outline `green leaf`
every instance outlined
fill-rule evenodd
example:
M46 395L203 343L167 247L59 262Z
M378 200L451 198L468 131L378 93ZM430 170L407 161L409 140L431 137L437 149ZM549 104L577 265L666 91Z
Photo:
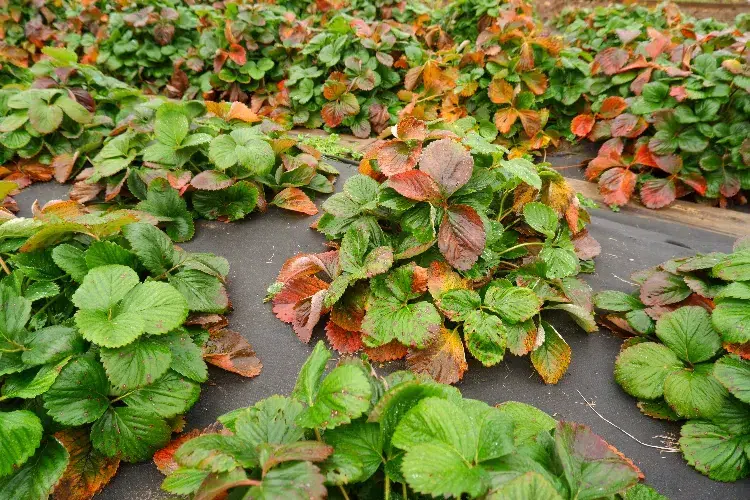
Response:
M528 320L535 315L539 313L542 303L542 301L532 289L520 287L502 288L495 286L491 286L487 291L485 297L485 304L489 309L498 314L505 320L511 323L516 323Z
M331 458L335 463L338 458L345 457L348 461L357 463L359 475L347 478L349 483L367 481L379 468L383 463L383 438L378 424L366 422L360 419L353 422L349 425L326 431L324 437L324 441L334 447L334 454Z
M686 306L665 314L656 322L656 336L683 361L694 364L711 359L721 348L721 339L711 323L711 318L709 314L704 308L697 306Z
M292 443L304 439L305 433L304 429L296 425L295 420L303 410L302 404L296 400L276 395L260 401L251 407L232 412L219 418L221 423L232 430L243 442L255 448L262 444L282 445Z
M100 266L117 264L135 268L137 264L136 256L131 252L116 243L108 241L94 241L84 253L85 263L89 270Z
M714 480L730 482L747 477L750 472L750 459L745 451L750 444L750 440L747 435L734 435L726 431L718 425L709 422L697 420L689 422L683 425L679 442L685 460L698 471Z
M73 295L72 300L74 304L81 309L100 311L108 311L124 298L139 282L138 274L129 267L118 265L112 265L98 267L88 272L81 285Z
M453 321L464 321L481 306L481 298L474 290L456 289L450 290L440 296L439 305L440 309Z
M184 329L178 329L164 336L163 340L167 345L171 354L171 363L169 367L178 373L188 378L197 382L205 382L208 378L207 365L203 359L202 350L193 341Z
M55 364L44 365L37 369L30 369L8 376L2 388L2 396L5 398L14 398L31 399L43 394L52 386L60 372L68 362L70 358L65 358Z
M570 497L585 500L612 496L623 491L639 481L640 472L634 464L614 449L585 425L565 422L559 422L555 432L555 448L570 489Z
M246 181L240 181L229 187L218 191L201 191L194 193L192 200L194 209L205 218L213 220L219 218L225 218L231 221L240 220L253 211L257 205L259 196L259 191L254 185Z
M8 476L29 459L40 445L43 433L43 428L39 419L34 413L24 410L10 411L0 411L0 448L3 452L0 456L0 485L4 476Z
M112 407L92 426L91 435L91 440L94 447L105 455L111 457L117 457L130 462L146 460L159 448L167 443L171 434L171 430L167 423L157 415L126 407Z
M134 390L122 391L127 393L121 400L129 407L144 414L153 413L165 418L170 418L186 412L197 400L200 393L200 385L183 377L174 371L168 371L164 376L152 383Z
M714 366L713 373L714 377L739 400L744 402L750 404L750 362L734 355L726 355L717 361Z
M99 362L89 357L79 357L66 365L60 373L54 383L44 395L44 406L55 421L70 426L77 426L96 421L109 407L109 400L107 396L109 392L109 384L105 371Z
M0 479L0 498L5 499L45 500L51 495L54 488L65 471L68 464L69 455L65 448L57 441L49 438L39 449L34 456L27 461L15 474Z
M568 277L577 274L579 259L572 248L563 248L544 245L540 253L539 257L545 265L545 276L550 279L555 279Z
M464 333L466 345L470 353L485 366L493 366L503 360L507 342L505 327L500 319L496 316L480 311L472 311L464 320ZM441 303L445 297L451 291L441 297Z
M237 468L240 464L235 457L240 447L247 448L247 444L235 436L211 433L200 435L187 441L179 447L174 456L176 462L181 466L209 470L213 472L225 472ZM254 455L248 464L257 466L257 452L253 449L248 449L246 453Z
M165 478L161 486L167 492L179 495L188 495L196 491L211 472L207 470L181 467Z
M210 143L208 154L209 159L219 170L225 170L237 164L238 160L238 157L235 151L236 145L235 141L228 135L218 135Z
M328 494L324 483L325 478L316 466L308 462L300 462L274 468L262 477L261 485L251 487L246 494L248 498L260 500L273 500L281 498L306 499L313 498L323 498Z
M213 313L223 313L229 308L229 300L227 292L224 286L219 279L215 277L196 270L188 269L174 274L170 275L168 279L169 283L181 293L187 302L189 310L194 311Z
M676 413L686 418L710 418L719 412L725 399L728 395L727 390L709 373L702 373L697 370L693 371L684 369L670 373L664 382L664 399L674 409Z
M513 176L517 177L527 184L539 190L543 186L535 165L529 160L522 158L516 158L509 160L501 160L500 165Z
M424 301L405 304L395 299L371 299L372 303L368 308L362 323L362 332L366 334L362 339L367 346L377 346L385 344L396 338L402 344L419 348L423 348L437 335L441 322L440 314L432 303Z
M41 365L49 363L54 363L73 354L82 353L85 349L84 342L79 333L73 328L56 325L37 330L30 333L26 340L25 344L26 350L24 350L21 356L23 363L29 366Z
M165 273L177 263L178 259L178 255L170 238L163 232L149 224L143 223L135 223L127 225L123 229L123 233L130 244L132 249L146 269L150 271L153 275L160 275Z
M297 422L301 427L331 429L357 418L369 408L372 389L369 380L361 368L352 364L340 365L330 372L321 383L312 405L299 415Z
M139 202L136 208L154 215L164 224L166 233L175 241L182 242L189 240L193 237L195 231L193 219L187 208L186 201L182 198L177 190L171 187L166 179L159 178L151 182L148 188L146 201Z
M720 262L713 267L712 274L717 277L729 281L750 281L750 251L744 250L728 255Z
M180 326L187 317L188 309L186 300L175 288L166 283L150 281L138 285L127 294L120 305L121 310L128 314L138 315L143 321L145 333L154 334L164 334Z
M66 96L62 96L55 101L55 105L60 107L64 113L77 123L85 124L92 123L94 115L83 106L76 101Z
M724 342L733 343L744 343L750 341L750 304L747 300L731 299L721 299L717 304L712 314L712 321L714 328L719 331Z
M401 469L408 485L416 492L434 496L459 497L464 493L473 497L481 495L487 488L487 473L481 467L473 466L453 448L442 442L426 442L414 446L405 454Z
M544 412L534 407L527 404L513 401L507 401L498 406L500 411L511 419L513 423L513 437L515 446L520 446L534 442L539 433L543 431L551 431L557 424L556 420Z
M294 388L292 394L293 397L309 406L313 405L320 381L326 367L327 362L331 357L331 353L326 347L324 341L318 341L313 351L301 368Z
M156 110L156 117L154 127L154 135L157 141L165 145L175 147L179 146L188 134L189 124L187 116L183 113L175 106L167 104L163 104Z
M486 498L489 500L521 500L534 499L557 500L563 500L563 499L552 484L542 475L538 473L530 471L522 474L509 481L501 483L499 487L490 491Z
M85 310L81 309L75 315L76 325L84 338L98 345L109 347L118 347L129 344L144 333L144 320L136 313L130 314L123 312L113 316L102 310Z
M567 312L582 329L588 333L595 332L598 328L594 319L593 313L576 304L560 304L552 306L547 306L544 310L561 310Z
M171 352L168 346L160 339L149 337L141 337L130 344L115 349L101 348L100 357L111 384L119 391L128 391L152 383L164 374L169 368L171 361Z
M49 105L43 101L37 99L28 109L29 122L35 131L42 135L50 134L59 128L62 122L63 116L63 112L61 108L56 105Z
M554 237L559 224L557 214L553 209L542 203L538 202L531 202L524 205L523 212L525 222L536 231L545 235L550 238Z
M612 290L605 290L594 295L594 304L598 308L610 311L621 312L626 312L636 309L640 309L644 307L638 298L630 294Z
M628 347L619 354L615 363L615 379L628 394L640 399L656 399L662 397L664 393L664 383L668 375L682 369L683 365L674 353L666 346L653 342L645 342Z
M238 163L242 168L240 174L241 177L254 176L263 176L269 174L273 169L276 158L273 149L267 141L259 138L254 138L236 146L235 151Z

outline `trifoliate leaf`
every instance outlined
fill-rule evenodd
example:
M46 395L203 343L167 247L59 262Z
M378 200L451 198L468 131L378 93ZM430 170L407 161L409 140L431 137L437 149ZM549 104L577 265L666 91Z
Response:
M489 309L498 314L505 320L511 323L526 321L538 313L543 302L532 289L520 287L502 288L495 286L491 286L487 291L485 297L485 304Z
M696 306L686 306L665 314L656 322L656 336L674 353L682 360L693 364L708 360L714 356L721 348L721 340L718 333L713 328L710 315L704 308Z
M503 359L506 347L506 330L501 320L496 316L480 311L473 311L464 319L464 334L466 345L470 353L485 366L492 366L502 361Z
M652 342L644 342L629 347L621 352L615 361L615 378L627 393L639 399L657 399L664 395L664 383L668 375L682 369L683 365L677 357L668 347Z
M160 339L153 337L142 337L127 345L114 349L102 348L100 352L101 361L111 383L119 391L128 391L152 383L164 374L169 368L171 361L171 352L168 346Z
M194 208L201 216L212 220L221 218L225 218L230 221L240 220L254 210L257 205L259 197L259 191L254 185L246 181L240 181L225 189L214 191L200 191L195 193L192 199Z
M372 389L366 375L360 367L350 364L339 366L330 372L321 383L313 404L299 415L297 422L301 427L332 429L342 424L348 423L362 415L370 407L370 398Z
M55 382L43 396L45 408L54 420L65 425L76 426L96 421L109 407L108 395L110 386L104 369L98 361L88 356L75 359L68 363L58 376Z
M113 407L108 409L100 419L96 421L91 430L91 440L94 447L108 457L118 457L126 461L139 461L148 459L157 449L167 443L171 434L171 430L165 421L157 415L132 408L124 407Z
M4 499L45 500L50 496L55 486L65 471L69 457L68 453L60 443L53 439L47 439L33 456L13 475L0 478L0 498Z
M531 353L531 362L546 384L554 384L558 382L566 372L571 360L571 348L551 324L541 321L539 326L539 330L544 332L544 342Z
M43 435L43 428L39 419L33 412L22 410L0 412L0 449L4 450L0 455L0 484L3 477L11 474L31 457L39 446Z
M122 391L126 395L121 399L129 407L142 413L153 413L165 418L170 418L186 412L197 400L200 393L200 387L197 383L187 379L173 371L168 371L164 376L152 383L134 390Z
M685 460L698 471L714 480L730 482L746 477L750 472L750 459L745 451L750 444L750 440L747 435L733 435L715 424L706 421L696 420L683 425L679 442Z
M697 366L695 372L685 369L673 372L667 376L664 385L664 400L680 415L687 418L709 418L719 412L725 400L728 396L727 390L708 372L710 368L699 371Z
M366 334L363 338L364 343L371 347L375 347L386 344L394 339L408 346L423 348L437 335L441 322L440 314L432 303L424 301L405 304L395 299L371 299L372 303L368 308L362 323L362 331Z

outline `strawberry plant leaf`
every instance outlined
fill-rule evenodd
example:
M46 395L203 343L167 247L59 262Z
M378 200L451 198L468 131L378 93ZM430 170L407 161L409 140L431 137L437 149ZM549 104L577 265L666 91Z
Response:
M100 358L111 384L119 391L129 391L153 383L167 371L171 362L171 352L168 346L160 339L153 337L142 337L127 345L114 349L102 348L100 352Z
M123 407L110 407L92 427L91 434L91 440L94 447L108 457L118 457L126 461L138 461L147 459L160 447L168 441L171 431L166 422L156 414L143 412L138 409Z
M656 322L656 335L665 345L683 361L694 364L711 359L721 348L721 341L718 333L714 330L709 313L703 308L695 306L687 306L670 313L665 314Z
M337 367L326 376L321 383L315 395L312 405L301 413L297 418L298 425L308 428L317 428L332 429L357 418L368 409L370 405L371 387L361 368L352 364L348 364Z
M0 478L9 475L22 465L33 455L41 443L43 432L42 424L37 416L28 410L16 410L18 411L0 412L0 443L4 451L0 460Z
M81 428L79 429L66 429L55 434L55 438L64 446L69 455L69 461L64 473L55 487L55 495L73 500L82 500L89 498L102 490L116 474L119 466L119 459L108 458L97 451L91 445L88 429Z
M69 455L65 448L56 439L47 439L39 448L34 456L27 460L23 466L13 475L0 478L0 498L18 498L43 499L49 496L62 476L68 463Z
M104 369L99 362L89 357L80 357L73 360L64 367L49 390L43 396L45 408L54 420L65 425L76 426L94 422L106 412L110 405L108 397L110 386Z

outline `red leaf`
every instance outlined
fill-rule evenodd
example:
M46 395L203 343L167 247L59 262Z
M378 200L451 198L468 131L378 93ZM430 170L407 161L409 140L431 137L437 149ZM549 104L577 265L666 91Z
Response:
M601 246L598 241L588 234L588 231L584 230L572 239L576 255L582 260L590 260L597 256L601 253Z
M617 167L609 169L601 175L599 183L601 193L603 194L605 203L609 205L625 205L631 197L636 185L637 175L629 170Z
M197 189L202 190L220 190L230 186L235 182L228 176L218 171L212 170L206 170L195 176L190 182L191 185Z
M310 340L314 328L319 321L323 312L323 301L328 290L320 290L310 297L302 300L295 304L294 309L295 316L292 325L294 331L301 340L306 343Z
M270 203L281 208L302 213L309 215L314 215L318 213L318 209L308 196L301 189L294 187L289 187L279 192Z
M640 292L640 298L643 303L648 306L663 306L677 303L687 298L691 293L690 289L686 286L682 277L665 271L656 271L649 276L641 285Z
M333 251L315 254L298 254L292 257L285 262L282 267L277 278L278 282L287 283L292 279L315 274L319 272L324 271L331 277L337 274L338 260L338 250L331 250ZM313 294L321 288L319 288L307 295L299 296L295 301Z
M571 122L571 132L578 137L582 137L586 136L590 133L593 128L596 121L593 115L587 113L576 116Z
M437 184L447 198L468 182L472 174L474 163L473 156L459 143L450 139L440 139L429 144L424 150L419 163L421 171L429 175Z
M669 95L675 98L678 102L682 102L688 97L687 94L686 87L683 85L679 86L674 86L670 88Z
M614 75L627 63L629 56L628 52L622 48L610 47L598 53L594 59L594 64L592 67L592 73L596 74L600 68L606 75Z
M247 63L246 51L244 47L240 45L235 43L230 45L228 56L234 63L241 66Z
M418 142L412 147L408 143L398 140L392 140L384 143L378 147L375 153L375 157L378 163L378 167L384 175L390 176L413 169L416 165L422 152L422 144Z
M737 355L746 360L750 360L750 342L743 344L736 344L725 343L724 348L729 352Z
M468 367L466 360L464 347L460 337L456 331L449 330L443 327L436 338L422 350L410 350L406 361L412 371L429 375L439 383L453 384L461 380Z
M222 431L221 423L215 422L204 429L193 429L187 432L181 434L175 438L163 448L154 453L153 460L157 468L162 474L169 475L180 467L174 459L174 455L181 445L189 440L201 435L212 434L216 434Z
M324 281L314 276L309 276L304 275L288 280L281 291L273 297L273 311L277 318L286 323L293 323L296 317L295 307L299 302L312 296L322 290L326 290L329 285Z
M647 68L642 72L631 82L630 89L633 93L637 95L641 95L644 85L650 81L653 70L652 68Z
M671 154L662 156L652 155L654 162L656 167L665 172L670 174L674 174L678 172L682 169L683 164L682 157L678 155Z
M361 332L351 332L340 327L330 320L329 320L326 325L325 329L327 338L331 346L337 351L342 354L349 354L357 352L363 348L362 336Z
M459 270L468 270L475 263L485 247L486 237L482 220L474 209L467 205L454 205L447 210L440 227L438 238L438 245L441 252L452 266Z
M669 47L670 43L670 38L652 27L648 26L647 31L650 41L645 47L645 50L651 59L655 59Z
M387 185L403 196L407 198L419 201L428 201L437 203L444 199L440 191L440 188L432 177L423 171L419 170L411 170L389 177Z
M617 96L610 96L603 100L599 113L599 116L606 119L614 118L619 115L627 109L628 105L624 98Z
M650 151L647 144L643 144L637 149L632 163L642 165L653 167L657 167L656 160L654 156Z
M629 137L638 129L640 118L634 114L624 113L613 119L611 126L612 137Z
M643 184L640 190L640 196L641 200L646 207L653 209L657 209L665 207L675 201L676 197L676 190L674 180L670 179L650 179Z
M219 73L228 59L229 53L223 50L218 50L214 57L213 63L213 67L214 73Z
M740 180L738 176L732 173L727 170L724 170L724 179L720 187L720 192L724 197L730 198L734 196L739 192L741 188L741 184Z
M707 182L705 178L701 175L697 173L688 173L690 174L680 175L679 179L684 183L692 188L696 192L700 195L704 196L707 190Z
M243 336L237 332L226 329L211 333L209 339L203 347L203 356L205 361L228 371L247 377L255 377L261 373L262 365L251 346Z

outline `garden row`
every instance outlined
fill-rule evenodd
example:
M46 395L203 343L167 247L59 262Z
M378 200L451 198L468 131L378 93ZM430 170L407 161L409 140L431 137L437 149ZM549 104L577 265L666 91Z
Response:
M0 32L4 38L0 51L7 60L0 81L33 80L21 67L39 59L45 46L65 47L85 63L95 64L103 72L150 94L162 93L170 97L247 103L252 116L267 118L286 128L297 126L349 131L361 137L378 134L404 116L449 122L471 115L477 120L476 130L484 137L509 147L516 156L578 137L607 142L586 173L590 179L598 178L608 204L622 205L637 191L646 205L657 209L688 193L723 204L746 201L742 191L750 188L748 128L750 73L743 55L748 18L740 16L733 27L710 20L697 21L685 17L671 4L652 11L639 7L619 7L563 13L558 22L564 36L553 35L535 19L531 5L520 0L504 3L447 2L443 7L420 3L364 2L333 2L296 1L246 4L222 3L206 5L177 2L122 5L105 2L72 2L40 7L32 2L9 2Z

